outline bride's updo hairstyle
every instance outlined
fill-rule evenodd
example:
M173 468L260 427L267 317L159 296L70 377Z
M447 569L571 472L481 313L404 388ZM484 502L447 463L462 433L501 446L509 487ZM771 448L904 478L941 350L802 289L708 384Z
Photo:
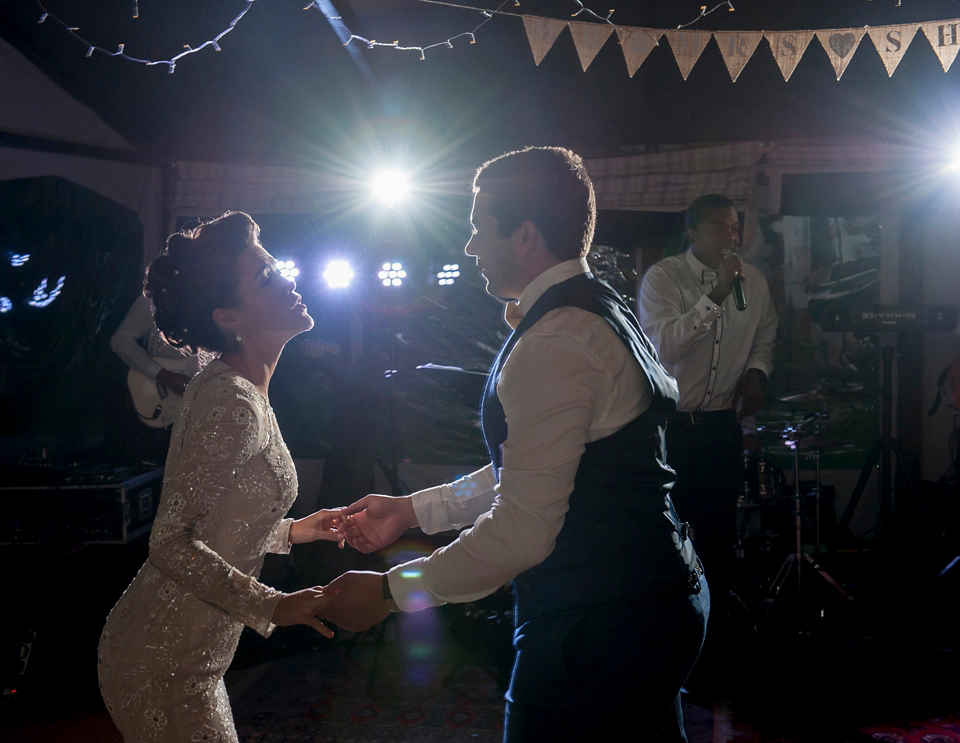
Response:
M239 302L238 287L241 280L237 257L248 247L259 243L259 227L247 213L233 211L198 226L171 235L167 240L165 250L148 266L143 293L153 301L155 324L168 344L178 348L186 348L195 353L203 350L218 353L233 351L236 344L213 320L214 309L236 307Z

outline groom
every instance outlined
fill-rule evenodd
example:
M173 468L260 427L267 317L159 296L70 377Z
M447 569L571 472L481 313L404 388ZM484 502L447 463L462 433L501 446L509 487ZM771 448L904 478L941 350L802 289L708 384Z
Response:
M635 740L685 740L678 693L702 646L710 598L701 566L668 495L675 475L665 462L664 428L676 405L677 389L628 307L611 288L591 275L585 259L593 238L596 210L593 186L579 156L562 148L528 148L493 159L479 168L473 183L472 235L464 251L476 259L490 294L506 303L505 319L514 329L493 363L481 406L482 429L492 463L462 479L402 497L370 495L345 509L347 542L363 552L379 550L416 525L427 533L468 526L453 543L425 557L395 567L387 573L349 572L325 589L334 594L326 617L349 630L361 631L384 619L390 611L414 611L448 602L477 601L512 580L515 593L515 663L507 696L505 738L507 742L613 740L626 735Z

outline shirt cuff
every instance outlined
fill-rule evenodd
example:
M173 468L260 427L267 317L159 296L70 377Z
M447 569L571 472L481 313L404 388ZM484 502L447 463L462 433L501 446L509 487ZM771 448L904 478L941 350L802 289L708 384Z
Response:
M708 328L712 327L715 321L722 313L722 308L711 300L706 295L702 295L694 306L693 310L695 318L694 331L701 327Z
M412 502L419 526L424 533L431 534L472 525L480 515L491 508L496 492L496 481L491 464L480 469L453 482L418 491L412 494Z
M763 361L759 359L748 359L745 367L745 371L752 369L756 369L761 372L767 377L771 375L773 368L771 363Z
M433 534L451 528L446 525L443 492L445 485L441 485L415 492L411 496L411 500L420 529L426 534Z
M387 574L391 593L394 600L401 611L412 612L446 603L434 597L428 590L423 579L423 569L428 558L424 557L391 568Z

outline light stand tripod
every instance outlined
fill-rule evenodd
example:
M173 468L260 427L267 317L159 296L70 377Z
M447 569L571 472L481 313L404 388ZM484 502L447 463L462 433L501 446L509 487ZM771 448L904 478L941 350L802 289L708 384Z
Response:
M847 601L853 601L853 597L845 591L835 579L820 566L815 557L803 552L802 527L802 497L800 487L800 472L799 457L800 441L803 426L826 414L814 414L812 418L797 426L785 431L785 443L793 450L794 470L793 515L794 519L794 552L786 557L780 568L776 577L761 605L761 618L766 618L786 585L793 579L792 583L797 601L802 604L805 597L803 575L804 570L812 571L822 579L841 597ZM816 551L818 557L820 546L819 511L819 497L821 486L819 456L820 452L816 450L815 506L817 510L816 517Z
M898 472L902 473L915 500L922 518L927 521L914 479L905 463L905 459L901 443L892 436L892 372L894 349L885 345L882 350L883 371L881 393L881 435L874 443L865 465L862 470L850 500L845 509L838 527L838 533L841 539L847 533L856 538L849 530L849 525L871 474L879 459L880 469L879 491L880 495L880 520L879 527L880 535L886 537L892 525L892 483L891 454L897 457Z

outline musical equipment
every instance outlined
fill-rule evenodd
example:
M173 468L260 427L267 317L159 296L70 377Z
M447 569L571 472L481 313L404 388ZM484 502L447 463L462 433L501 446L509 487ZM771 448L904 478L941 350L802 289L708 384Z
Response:
M773 504L782 497L785 485L785 479L782 470L767 459L763 452L752 452L746 451L744 455L744 475L743 492L738 504L740 506Z
M171 390L159 381L150 378L131 367L127 375L127 383L134 409L142 422L152 428L165 428L171 426L181 405L181 396ZM153 360L169 371L191 377L194 372L196 362L192 358L176 359L169 359L161 357L153 357Z
M917 487L909 467L905 466L905 458L900 441L892 435L893 395L892 373L894 356L894 348L885 345L882 349L881 404L881 435L874 443L837 528L842 539L846 533L856 538L849 529L850 522L875 467L879 462L880 534L884 537L888 536L892 525L893 503L892 461L895 456L899 468L898 472L902 475L923 520L929 528L930 524L919 496Z
M813 556L803 551L803 515L799 455L802 440L812 440L818 444L819 429L811 436L806 436L808 426L820 419L828 417L828 413L814 412L792 426L785 429L782 437L787 446L793 450L794 468L793 507L794 533L794 552L788 555L781 566L761 606L761 616L766 618L788 583L794 588L796 601L802 604L806 597L803 578L804 570L811 570L848 603L854 599L817 561L820 551L820 495L821 489L820 466L820 455L824 447L814 447L811 455L816 461L814 490L815 552Z
M180 408L182 397L156 379L152 379L131 368L127 375L127 385L135 411L143 423L152 428L166 428L172 425ZM309 357L314 359L327 355L337 356L341 350L338 343L303 339L298 341L297 345L300 351ZM152 357L156 362L169 371L187 376L193 376L196 362L193 358L169 359L162 357Z
M593 244L587 256L587 260L591 271L595 276L611 285L621 296L628 305L635 306L636 302L636 293L639 279L633 254L628 251L622 251L612 246Z
M314 340L312 339L298 339L298 346L301 352L307 356L314 359L327 355L335 356L340 354L341 348L339 344L335 342Z
M430 363L416 366L416 371L429 379L433 379L448 389L470 408L475 410L479 408L487 378L487 373L466 370L460 367Z
M813 449L819 451L830 448L836 448L847 444L851 442L838 439L832 439L824 436L819 432L815 432L814 434L800 439L798 443L803 448Z
M848 382L840 384L819 384L815 389L805 392L775 397L779 401L792 403L813 401L820 402L829 400L848 401L853 397L862 395L864 384L857 382Z
M135 474L130 467L112 467L105 465L64 471L54 480L50 471L42 472L42 484L26 484L32 479L29 472L14 473L6 482L18 482L0 487L0 499L3 503L0 514L0 545L44 544L51 541L74 545L80 543L125 544L148 531L154 519L160 496L162 467Z
M956 328L958 320L958 307L951 305L945 305L921 307L905 307L897 305L874 305L867 307L845 307L824 309L820 317L821 328L830 331L880 332L892 332L904 330L943 331L951 331Z
M732 291L734 298L736 309L743 312L746 308L746 301L741 278L738 276L733 279L732 286Z

